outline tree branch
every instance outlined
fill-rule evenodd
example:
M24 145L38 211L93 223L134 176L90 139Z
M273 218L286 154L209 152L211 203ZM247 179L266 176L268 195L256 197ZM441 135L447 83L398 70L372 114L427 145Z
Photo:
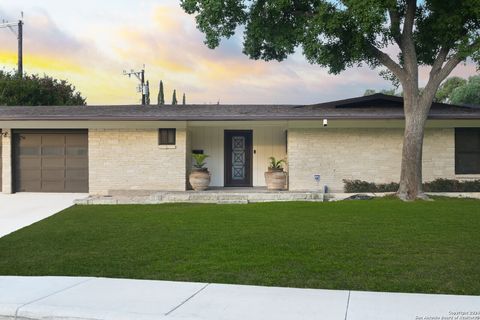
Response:
M411 81L411 85L413 85L418 89L418 62L416 50L414 41L413 36L413 30L415 18L416 8L416 0L406 0L406 11L404 20L404 24L402 34L401 45L402 43L401 49L403 54L404 62L404 66L408 73Z
M430 76L435 76L441 69L444 63L447 58L450 49L446 47L441 47L437 56L433 64L430 72Z
M445 47L441 48L437 57L432 66L432 70L430 72L429 80L421 97L424 102L428 102L430 104L433 99L436 92L441 83L453 70L458 64L467 58L470 54L476 50L478 50L478 46L480 46L480 38L477 38L469 45L462 51L456 53L443 65L447 58L448 54L450 50Z
M453 70L463 59L460 55L457 54L448 60L442 69L437 73L436 78L437 78L435 82L439 83L437 84L439 85Z
M437 56L437 60L433 64L440 64L440 67L432 66L432 69L430 73L429 80L427 84L421 97L422 100L430 104L434 97L437 90L441 83L453 70L464 58L458 53L448 60L442 68ZM443 52L439 52L439 57L441 53L443 56Z
M388 55L373 45L369 44L371 50L372 50L373 54L381 64L382 64L386 67L402 82L406 79L406 75L405 70Z
M413 30L415 15L417 6L416 5L416 0L407 0L406 7L406 11L404 20L404 24L402 34L403 41L407 38L412 38L411 36L413 32Z
M465 49L455 54L446 62L443 67L443 64L447 58L448 54L450 50L445 47L442 47L437 57L432 66L432 70L430 71L430 75L429 84L432 80L434 84L440 84L453 70L459 63L467 58L471 53L475 51L480 44L480 38L476 38L470 45L468 45Z
M397 8L392 8L388 10L388 11L391 23L390 30L395 41L399 47L401 47L401 43L400 22L400 16L399 12Z

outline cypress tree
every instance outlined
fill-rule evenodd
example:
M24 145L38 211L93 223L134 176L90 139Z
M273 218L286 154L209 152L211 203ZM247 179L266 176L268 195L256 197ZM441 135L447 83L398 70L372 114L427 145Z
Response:
M186 98L185 93L183 93L182 104L185 105L186 105Z
M160 81L159 88L158 100L157 104L160 106L165 104L164 92L163 83L164 82Z
M147 79L146 84L146 105L150 105L150 95L149 82Z
M172 105L176 105L178 104L176 96L176 91L174 88L172 100Z

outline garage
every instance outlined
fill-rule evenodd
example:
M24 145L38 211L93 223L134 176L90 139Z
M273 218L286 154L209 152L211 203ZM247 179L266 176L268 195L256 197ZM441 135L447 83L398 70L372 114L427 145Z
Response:
M88 192L88 130L13 130L13 186L15 192Z

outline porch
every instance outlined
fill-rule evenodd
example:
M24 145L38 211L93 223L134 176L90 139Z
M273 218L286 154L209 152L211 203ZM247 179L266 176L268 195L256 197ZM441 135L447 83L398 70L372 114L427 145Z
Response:
M205 203L228 204L242 204L262 202L301 201L322 202L324 199L324 194L319 191L287 191L289 190L275 191L267 190L266 187L213 187L205 191L195 191L191 190L185 191L161 191L139 190L111 190L109 195L105 196L97 195L93 195L83 199L76 200L75 203L81 205L106 204L151 204L174 203Z
M264 174L268 167L270 157L287 160L287 123L278 121L272 122L253 122L247 124L243 122L216 122L206 121L202 122L189 123L187 130L187 172L192 167L191 160L191 153L202 153L209 156L206 160L206 166L211 174L211 190L216 190L220 187L253 187L257 190L262 190L255 187L266 187ZM238 191L244 193L241 188L237 188ZM288 172L287 163L284 170Z

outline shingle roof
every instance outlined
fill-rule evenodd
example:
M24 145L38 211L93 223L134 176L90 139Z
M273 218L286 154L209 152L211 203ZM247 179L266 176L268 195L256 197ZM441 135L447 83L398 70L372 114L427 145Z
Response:
M29 120L73 120L96 121L155 121L159 120L168 121L200 121L204 120L223 121L246 120L311 120L328 118L329 119L403 119L403 98L379 94L372 95L311 105L187 105L143 106L135 105L113 106L38 106L34 107L18 106L6 106L0 107L0 121ZM430 119L480 119L480 108L473 106L467 106L433 103L429 116Z

